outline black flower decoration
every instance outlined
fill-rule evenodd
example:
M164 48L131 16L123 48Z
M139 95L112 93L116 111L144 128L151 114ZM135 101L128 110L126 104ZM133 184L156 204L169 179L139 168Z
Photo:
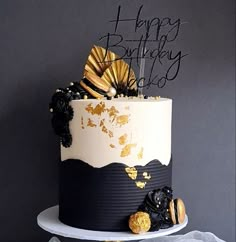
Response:
M86 91L82 89L82 88L78 82L73 82L70 86L64 89L62 88L58 88L52 97L51 102L49 105L50 112L52 113L52 118L51 122L55 133L60 137L61 144L65 147L69 147L72 143L72 137L70 133L69 125L69 121L73 119L73 115L74 113L72 108L70 105L70 101L78 99L80 99L86 95L87 95Z
M146 196L143 203L142 204L139 209L140 210L149 213L151 220L151 231L172 227L173 225L169 211L169 203L173 197L171 188L166 186L160 189L157 189L149 192Z
M72 142L72 137L70 133L64 133L66 134L62 134L60 138L62 145L67 148L68 146L69 148Z
M51 108L54 113L62 113L68 108L69 100L67 100L66 93L62 91L57 91L52 97L52 99L50 105L50 110Z
M54 113L51 121L54 131L56 135L61 136L61 135L69 132L69 130L68 121L63 113L55 113L55 115Z

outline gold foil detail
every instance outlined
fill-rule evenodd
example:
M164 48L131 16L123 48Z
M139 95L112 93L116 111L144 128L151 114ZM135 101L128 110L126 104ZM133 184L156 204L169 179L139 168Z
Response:
M124 145L127 141L127 134L125 134L119 137L119 143L120 145Z
M141 189L145 188L146 182L138 181L135 182L137 187Z
M87 112L92 113L93 111L92 103L90 103L90 105L89 103L85 109Z
M151 175L146 172L143 172L143 177L148 180L152 179L151 178Z
M88 119L87 126L92 127L96 127L97 126L89 117Z
M114 136L112 131L109 130L108 133L109 137L112 138Z
M102 119L100 122L100 127L104 126L105 119Z
M119 125L124 125L128 123L128 120L129 116L127 115L119 115L121 116L117 116L116 119L116 123Z
M134 167L126 167L125 170L129 177L133 180L135 180L137 177L137 172L138 172L136 168Z
M84 126L83 117L81 117L81 126L83 130L84 128Z
M104 126L102 126L102 132L107 133L108 133L108 131L106 127Z
M99 105L98 103L94 109L94 114L99 115L100 117L101 113L103 113L105 110L105 103L104 102L100 102Z
M95 107L96 108L92 107L92 103L88 104L86 108L85 109L85 110L93 115L96 115L101 116L101 115L105 110L105 103L103 102L101 102L95 106Z
M98 125L102 128L102 132L103 132L109 135L110 139L111 138L114 136L112 131L108 130L105 125L104 123L105 121L104 120L106 119L104 119L100 121L100 125Z
M137 153L138 159L142 159L143 157L143 147L141 147L141 148L138 154Z
M114 144L110 144L111 149L112 148L115 148L115 145Z
M136 147L136 144L128 144L124 146L122 150L120 155L121 157L125 157L129 155L130 155L131 151L131 148Z
M119 112L113 105L111 108L107 109L107 111L109 115L110 118L114 117L115 118Z
M122 115L118 116L119 112L114 106L109 107L111 108L106 108L105 102L101 100L98 104L90 103L85 107L85 110L90 114L99 116L98 120L94 120L93 118L89 118L87 126L92 127L96 127L96 126L100 127L102 132L106 134L111 138L115 137L114 136L113 129L114 126L121 126L126 124L129 120L129 115ZM121 153L121 156L126 156L126 154L130 153L129 149L135 145L130 145L130 147L124 147L124 149ZM127 141L127 137L124 136L120 141L119 141L121 145L124 145ZM108 114L109 115L109 119L105 118ZM83 122L81 118L81 120L81 125ZM107 127L107 121L109 125ZM112 123L115 121L114 125ZM113 125L112 126L112 127L109 126Z

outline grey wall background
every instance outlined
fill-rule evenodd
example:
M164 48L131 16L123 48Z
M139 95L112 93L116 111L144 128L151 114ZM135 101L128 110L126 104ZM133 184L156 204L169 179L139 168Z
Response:
M1 151L0 168L0 241L32 241L37 242L48 241L51 236L36 225L36 215L44 209L57 203L57 159L59 155L59 147L50 125L50 115L48 111L48 104L51 96L56 88L66 86L70 81L81 77L84 64L91 47L102 35L110 30L109 20L114 18L119 3L125 8L127 16L136 13L138 7L144 2L144 15L178 18L189 23L181 26L181 32L174 48L180 49L189 54L182 63L178 78L163 89L154 88L145 92L148 94L166 96L173 98L173 129L172 150L174 159L173 176L173 188L176 196L182 197L186 203L189 220L188 226L180 233L186 233L193 230L209 231L229 242L235 241L235 31L235 2L230 0L191 1L187 0L173 1L166 0L94 1L63 0L35 1L31 0L13 1L0 0L0 47L0 79L1 83L0 122L1 137L0 142Z

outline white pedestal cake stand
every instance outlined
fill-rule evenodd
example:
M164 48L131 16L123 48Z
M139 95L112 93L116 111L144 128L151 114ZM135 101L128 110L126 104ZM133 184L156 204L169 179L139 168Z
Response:
M65 237L88 240L103 241L125 241L138 240L154 238L163 236L171 234L176 232L182 229L187 225L188 221L188 217L186 216L184 221L182 224L174 225L173 227L166 229L161 229L158 231L153 232L149 232L142 234L133 234L130 232L114 232L96 231L81 229L69 226L62 223L58 218L58 206L54 206L47 209L40 213L37 218L37 222L40 227L46 231L51 233L55 235L59 235Z

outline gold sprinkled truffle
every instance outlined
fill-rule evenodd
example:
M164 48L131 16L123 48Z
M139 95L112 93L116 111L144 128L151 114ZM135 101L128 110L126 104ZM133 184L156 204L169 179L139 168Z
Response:
M150 218L148 213L142 212L136 212L136 213L130 216L129 221L129 227L133 233L137 234L144 233L148 231L149 231L150 227L151 227L151 223Z

